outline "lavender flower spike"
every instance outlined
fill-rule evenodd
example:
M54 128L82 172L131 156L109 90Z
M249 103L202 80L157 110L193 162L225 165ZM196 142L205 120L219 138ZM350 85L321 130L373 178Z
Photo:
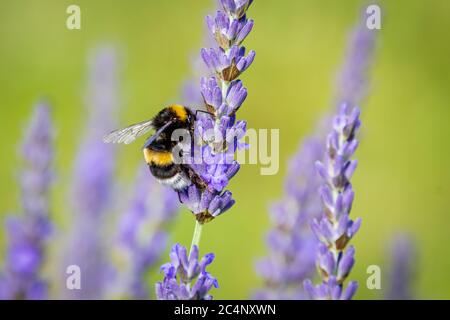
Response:
M48 105L41 103L36 106L22 146L22 155L25 165L19 179L20 183L23 212L23 217L9 217L6 226L8 237L8 245L3 275L0 276L0 299L48 299L46 281L41 278L40 272L45 257L46 244L51 228L49 217L49 194L53 176L53 160L54 156L53 145L53 130Z
M172 249L170 255L171 262L162 266L161 269L164 273L164 281L156 283L156 295L159 300L211 300L213 297L208 293L213 287L218 288L218 281L206 271L206 267L214 261L214 254L211 253L206 255L199 261L199 256L198 247L194 246L188 258L186 248L179 244L175 244Z
M172 220L175 216L179 206L176 194L170 189L159 184L153 179L148 179L148 168L145 166L139 168L137 176L136 188L130 207L123 217L120 222L120 242L129 254L130 265L125 279L123 279L125 293L136 299L147 299L149 296L149 289L146 284L145 278L146 272L160 259L162 252L166 249L167 235L162 229L164 225Z
M244 145L237 142L244 137L246 130L246 121L236 121L236 113L242 105L247 96L247 90L238 78L253 62L255 55L255 51L250 51L246 55L246 49L240 45L253 28L253 21L247 19L246 12L252 0L220 0L223 10L218 10L215 17L207 16L206 21L209 29L217 43L218 47L201 49L201 55L206 65L214 75L210 77L203 77L199 88L209 114L199 113L195 125L194 139L195 143L194 152L188 160L196 172L209 187L201 190L193 185L180 193L180 199L195 215L198 223L202 224L211 220L231 208L235 204L230 191L225 190L231 178L239 171L240 165L234 159L234 153Z
M323 162L317 161L316 166L317 170L324 183L320 190L323 207L322 217L313 221L311 227L314 233L321 243L317 253L316 264L323 284L314 287L309 279L305 281L304 287L312 299L351 299L357 288L357 282L350 282L346 289L343 289L343 285L353 266L355 250L352 246L347 247L348 243L358 230L361 224L361 218L353 222L349 217L354 197L351 182L351 178L356 168L357 161L351 159L358 146L356 134L360 126L359 116L360 112L358 108L350 109L347 104L343 104L338 114L333 121L333 128L327 139L325 158Z
M198 248L203 224L212 220L232 207L235 202L230 191L226 190L229 182L240 169L240 164L233 159L236 151L244 146L240 141L246 133L246 121L236 121L236 113L247 97L247 90L238 78L253 62L255 54L252 50L246 55L246 49L240 45L253 28L253 21L247 20L246 11L253 0L220 0L223 10L219 10L214 18L207 17L207 24L219 47L201 50L201 56L214 75L201 78L200 90L208 115L203 112L197 114L194 131L194 143L189 156L185 158L206 185L201 188L193 184L179 193L181 202L187 206L196 217L196 224L190 252L189 262L186 256L186 249L178 245L174 247L171 255L172 264L163 266L165 277L163 282L156 285L158 299L209 299L208 291L213 286L217 286L217 281L204 271L204 267L212 261L213 255L207 255L193 274L200 275L192 288L191 283L194 278L185 274L192 274L193 267L197 264ZM177 284L177 273L181 282Z
M90 69L88 85L88 94L86 102L87 110L87 125L84 131L85 135L79 148L75 163L71 194L71 201L74 215L68 253L69 253L65 260L65 267L71 265L79 266L83 276L80 290L67 290L64 283L63 292L66 298L75 299L101 299L104 294L106 285L110 280L110 266L106 255L109 251L104 236L105 218L112 202L113 180L115 161L115 149L113 145L103 144L102 139L103 134L115 126L115 117L118 107L117 93L118 89L117 77L116 54L112 49L104 48L95 53L90 62Z

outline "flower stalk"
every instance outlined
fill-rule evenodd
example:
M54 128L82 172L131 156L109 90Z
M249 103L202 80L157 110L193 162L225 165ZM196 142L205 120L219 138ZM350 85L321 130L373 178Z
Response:
M197 220L196 219L195 226L193 236L191 244L190 254L191 254L195 247L199 248L201 237L203 225Z

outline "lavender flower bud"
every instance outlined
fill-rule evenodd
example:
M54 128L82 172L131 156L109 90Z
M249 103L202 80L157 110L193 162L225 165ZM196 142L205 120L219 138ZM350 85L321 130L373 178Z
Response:
M254 24L253 20L240 19L238 20L234 19L230 22L229 16L225 13L221 11L217 11L215 17L209 16L206 17L206 21L209 29L215 38L220 47L227 49L231 47L234 44L240 45L245 39L252 29Z
M254 0L221 0L222 5L225 11L236 19L240 19L241 18L245 15L248 8Z
M212 296L208 293L213 287L218 288L218 281L206 271L206 267L213 262L215 256L211 253L206 255L199 261L199 254L197 246L194 246L188 258L186 248L176 243L172 248L170 255L171 262L162 266L161 269L164 273L164 281L156 283L156 295L159 300L211 300Z
M247 89L243 86L241 81L236 81L231 84L226 96L226 102L230 109L225 113L228 115L234 112L236 112L245 100L247 96Z
M30 124L26 132L21 152L25 165L20 176L21 197L24 216L7 218L6 229L8 237L8 244L4 269L4 274L0 276L0 299L44 299L48 298L46 281L41 279L40 271L45 257L46 243L51 231L51 223L49 219L49 192L53 177L53 160L54 156L53 145L53 130L48 106L43 103L36 105Z
M227 52L222 48L216 49L212 48L208 49L202 49L201 54L205 63L221 80L229 82L238 78L252 63L255 57L255 51L250 51L246 57L246 49L243 47L239 47L235 44Z

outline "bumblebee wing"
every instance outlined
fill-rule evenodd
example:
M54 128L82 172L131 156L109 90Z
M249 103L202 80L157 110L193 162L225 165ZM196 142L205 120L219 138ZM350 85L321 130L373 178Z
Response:
M147 140L143 147L144 149L150 146L161 134L168 126L172 124L172 121L170 121L165 124L159 129L150 137Z
M152 120L141 122L124 128L113 131L105 136L104 135L103 141L106 143L120 143L129 144L139 137L145 134L152 129L153 129Z

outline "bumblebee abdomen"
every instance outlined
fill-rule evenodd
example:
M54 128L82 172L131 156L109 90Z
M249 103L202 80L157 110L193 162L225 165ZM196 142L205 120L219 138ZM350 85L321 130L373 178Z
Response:
M162 184L170 187L176 190L181 190L189 186L191 182L188 176L181 170L180 166L175 164L173 161L172 151L159 151L153 150L149 148L144 148L144 156L147 163L153 176Z
M172 188L175 190L182 190L186 188L192 184L192 183L186 175L182 172L177 172L175 175L169 178L162 179L158 178L156 178L158 182L162 184Z
M159 179L167 179L171 178L177 174L179 170L178 170L177 166L173 164L165 166L159 166L154 164L150 164L149 167L152 174L154 176Z
M161 184L168 186L176 190L181 190L187 187L192 183L189 178L185 173L181 171L179 166L172 164L173 165L165 166L149 165L150 170L152 174L157 180Z

